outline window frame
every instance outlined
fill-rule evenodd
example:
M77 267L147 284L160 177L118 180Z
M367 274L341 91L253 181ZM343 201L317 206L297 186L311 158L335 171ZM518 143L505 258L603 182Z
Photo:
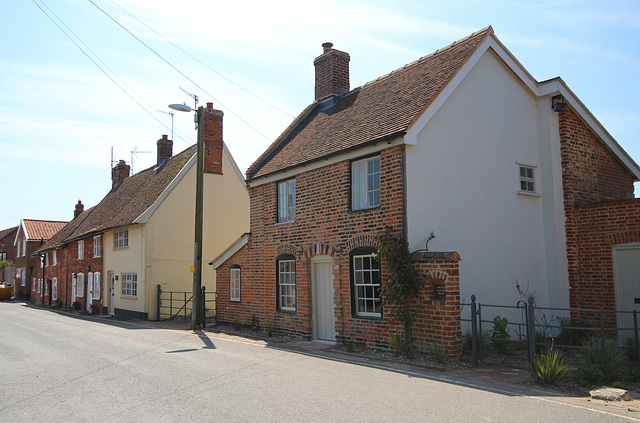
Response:
M101 257L102 249L101 237L102 236L98 235L93 237L93 257L96 258Z
M45 267L49 267L49 253L47 252L45 252Z
M276 259L276 302L278 311L291 312L297 312L297 283L296 260L294 256L290 254L281 254ZM281 270L281 264L285 265L287 262L289 265L293 264L293 271L290 266L289 269L284 271ZM291 302L287 301L287 305L283 305L283 299L291 299ZM290 289L284 289L288 292L283 292L283 288L290 287Z
M277 185L277 200L276 198L277 206L277 223L285 223L294 222L296 218L296 197L297 193L296 178L278 182Z
M84 290L84 284L85 282L84 273L77 273L76 276L76 288L75 297L82 298L84 298L85 293Z
M238 265L233 265L230 267L229 296L231 302L241 302L241 267Z
M54 250L52 252L52 266L56 266L57 264L57 252L58 251Z
M100 294L100 284L101 280L100 279L101 275L100 272L94 272L94 277L93 284L94 282L93 291L93 299L100 300L101 295Z
M516 162L518 167L519 183L519 187L518 194L533 196L539 196L537 189L538 184L536 177L537 170L537 166L523 163L521 162Z
M120 250L129 248L128 237L128 229L122 229L124 230L114 231L113 234L113 250Z
M121 275L121 298L128 298L137 299L137 273L127 272L123 272Z
M78 242L77 240L78 254L78 260L84 260L84 240L79 240Z
M352 250L349 255L350 273L351 301L352 305L352 316L360 318L381 319L383 315L383 310L381 294L382 282L382 270L380 260L375 260L375 254L376 250L372 247L362 247ZM356 268L357 259L369 259L369 267ZM365 277L363 275L363 282L359 283L356 281L358 273L364 274L369 273L369 283L364 282ZM359 287L363 287L365 293L362 297L365 309L360 311L360 300ZM372 287L374 291L374 295L368 297L366 294L367 287ZM366 311L367 302L373 302L373 311ZM374 271L377 271L377 283L371 283L374 279Z
M52 300L55 301L58 299L58 282L57 277L53 277L52 280Z
M24 238L22 239L23 243L23 247L22 256L24 257L26 256L27 242L26 238Z
M351 210L356 211L373 209L381 206L381 156L377 154L375 155L362 158L351 162L350 169ZM356 168L361 167L358 171L358 176L356 179ZM373 164L373 170L371 170L369 164L371 161ZM360 186L362 189L355 189ZM373 177L373 182L369 179ZM356 201L356 196L359 199ZM364 202L364 205L359 204Z

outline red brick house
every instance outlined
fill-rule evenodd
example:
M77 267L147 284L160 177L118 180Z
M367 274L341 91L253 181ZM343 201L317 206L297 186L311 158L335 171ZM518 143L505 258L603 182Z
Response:
M349 55L323 43L323 54L314 60L316 71L315 100L248 169L246 178L251 201L251 229L211 263L217 271L219 319L246 323L254 316L278 330L329 342L345 339L386 348L392 335L400 332L380 299L380 282L389 276L375 254L379 236L387 230L407 235L418 268L428 279L418 302L416 326L418 349L437 341L452 353L460 344L459 303L474 294L485 303L515 305L520 298L515 285L527 283L540 305L556 307L587 303L586 293L613 287L611 242L637 242L637 218L627 214L609 225L597 258L585 252L593 245L583 237L586 231L598 232L586 218L598 213L585 204L620 201L637 211L637 203L633 198L633 182L640 179L640 169L559 77L538 83L487 28L351 91L349 81ZM594 266L597 260L609 272L590 280L579 272L587 266ZM589 304L615 307L611 297L606 305L596 293ZM612 206L599 205L594 207L613 211Z
M0 261L8 261L14 263L16 256L16 246L14 242L18 227L8 228L0 231ZM13 265L5 267L0 273L0 282L5 282L14 283L15 275L15 269Z
M50 221L44 220L22 219L15 236L14 243L16 248L15 269L15 285L14 289L15 297L19 299L29 299L36 300L44 295L48 295L48 287L44 284L43 267L42 258L33 255L35 251L67 224L67 222L61 221Z

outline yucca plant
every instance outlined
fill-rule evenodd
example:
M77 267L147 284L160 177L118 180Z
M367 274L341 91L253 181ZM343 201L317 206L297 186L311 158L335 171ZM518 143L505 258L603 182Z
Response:
M568 366L561 351L555 348L551 345L534 359L533 366L530 370L533 378L538 382L544 385L552 385L561 379L567 373Z

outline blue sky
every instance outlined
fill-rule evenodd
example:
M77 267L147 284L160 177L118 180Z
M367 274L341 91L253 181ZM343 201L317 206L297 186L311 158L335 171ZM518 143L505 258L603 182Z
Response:
M314 72L313 59L322 53L321 43L331 41L335 48L350 53L351 87L357 87L491 24L497 36L538 81L560 76L637 163L640 157L640 1L434 1L424 0L368 1L334 0L312 2L291 0L222 2L210 0L88 0L6 0L0 7L0 155L0 229L17 225L21 218L70 220L79 198L87 207L97 204L110 188L111 148L116 160L132 160L131 151L152 151L133 156L134 173L155 163L156 141L164 134L171 135L171 121L167 104L193 101L180 88L199 96L201 106L207 102L224 111L224 139L243 172L313 99ZM174 119L174 154L196 142L192 115L176 112ZM79 38L74 39L128 94L119 88L56 27L38 5L71 35L67 27ZM120 23L159 55L153 53L113 21Z

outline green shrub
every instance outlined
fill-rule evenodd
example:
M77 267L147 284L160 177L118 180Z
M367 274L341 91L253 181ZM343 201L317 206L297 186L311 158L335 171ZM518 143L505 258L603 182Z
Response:
M495 316L493 320L493 328L490 330L489 335L491 339L491 348L494 352L502 354L512 354L512 345L510 341L511 337L508 328L508 319L505 317Z
M574 378L578 381L581 386L586 387L599 384L604 382L605 378L604 374L599 368L591 366L583 367L576 369L573 374Z
M625 356L628 362L634 363L637 361L635 339L631 337L626 337L624 340L623 344L624 346Z
M441 364L445 362L446 357L444 349L440 343L436 342L434 342L430 347L429 349L432 356L437 364Z
M396 334L391 337L391 338L389 342L389 347L397 354L398 354L402 351L403 347L403 341L401 336L397 334Z
M355 345L353 341L352 340L344 339L343 338L343 343L345 350L349 353L354 353L355 351Z
M260 329L260 318L254 314L252 314L250 320L250 328L252 332L258 332Z
M242 325L240 322L236 321L235 320L232 324L233 330L235 331L239 331L241 329Z
M274 328L273 323L270 323L267 327L267 335L268 337L272 337Z
M535 357L533 366L530 370L534 380L544 385L552 385L561 379L567 371L568 366L565 361L561 351L553 347L553 345Z
M585 363L592 366L596 366L601 369L604 369L604 365L602 351L602 337L595 335L587 339L583 344L583 348L581 351L581 356ZM624 357L625 351L618 346L616 341L612 339L606 339L605 342L606 360L609 377L612 378L620 374L622 365L624 361Z

